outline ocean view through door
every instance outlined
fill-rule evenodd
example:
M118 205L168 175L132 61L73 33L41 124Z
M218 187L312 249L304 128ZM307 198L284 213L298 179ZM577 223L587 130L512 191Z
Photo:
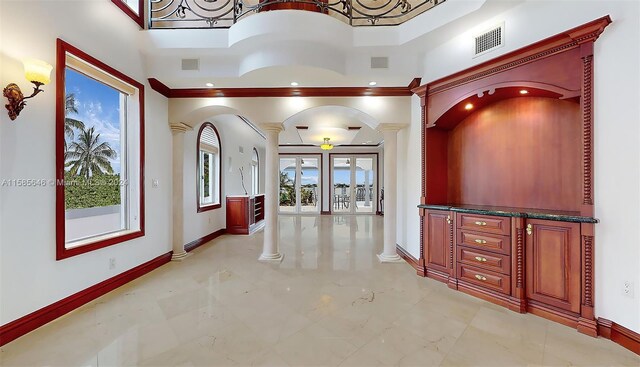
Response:
M286 155L282 154L280 158L279 209L280 213L286 213L319 214L321 206L321 156L316 154L310 155Z
M377 201L377 156L369 154L363 155L336 155L331 155L331 209L332 213L359 214L372 214L376 213Z

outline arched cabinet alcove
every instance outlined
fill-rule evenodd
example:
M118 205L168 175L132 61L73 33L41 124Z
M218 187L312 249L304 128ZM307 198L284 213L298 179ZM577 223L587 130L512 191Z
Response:
M605 17L415 89L421 98L423 111L422 147L421 250L418 273L447 283L451 287L504 306L518 312L530 312L573 327L586 334L597 336L597 326L593 311L594 224L598 222L593 216L593 43L611 21Z

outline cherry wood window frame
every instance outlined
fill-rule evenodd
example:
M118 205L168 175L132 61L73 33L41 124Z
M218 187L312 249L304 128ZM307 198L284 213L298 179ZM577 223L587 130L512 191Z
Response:
M223 165L222 144L220 135L216 127L210 122L206 122L201 125L197 135L196 152L196 191L197 213L205 212L211 210L221 208L222 204L222 174L223 172L222 167ZM200 200L200 142L202 133L206 127L211 127L214 131L218 140L219 150L218 154L219 156L219 163L218 168L219 172L218 177L218 185L219 203L208 205L201 205Z
M64 41L57 38L56 91L56 184L56 261L85 253L141 237L145 235L144 165L145 159L144 132L144 85ZM140 152L139 202L140 230L100 240L76 247L66 249L65 226L65 189L64 182L65 164L64 154L65 96L65 81L66 57L67 53L129 84L138 89L139 117L139 141L138 145Z
M145 29L144 12L144 0L138 0L138 15L128 6L124 0L110 0L127 15L138 24L141 29Z

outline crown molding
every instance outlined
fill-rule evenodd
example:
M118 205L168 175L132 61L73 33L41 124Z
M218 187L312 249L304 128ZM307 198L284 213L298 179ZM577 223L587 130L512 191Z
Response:
M275 97L361 97L365 96L384 97L403 97L412 95L412 89L421 83L421 78L414 78L408 86L402 87L280 87L258 88L198 88L176 89L171 88L155 78L148 78L151 88L167 98L215 98L219 97L238 98Z

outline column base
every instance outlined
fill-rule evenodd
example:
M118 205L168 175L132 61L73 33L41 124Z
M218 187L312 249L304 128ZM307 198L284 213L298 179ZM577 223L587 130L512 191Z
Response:
M377 255L378 259L379 259L380 263L404 263L405 261L398 255L397 254L389 255L383 253Z
M277 263L281 263L284 259L284 255L279 253L275 253L277 254L263 254L259 257L258 261L263 262Z
M172 254L171 261L181 261L185 259L191 254L184 251L180 253L175 253L175 252Z

